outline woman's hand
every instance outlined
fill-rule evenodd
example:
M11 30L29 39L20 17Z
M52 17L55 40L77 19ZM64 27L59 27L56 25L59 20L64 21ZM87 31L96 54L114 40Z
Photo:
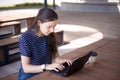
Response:
M68 66L72 65L72 60L68 59L64 59L56 58L55 62L61 64L65 63L65 61L68 65Z
M66 59L62 59L58 58L54 61L56 62L51 64L46 64L46 70L54 70L59 72L59 70L62 71L65 67L64 68L63 63L65 63L65 61L68 65L68 66L72 65L72 60Z
M51 64L46 64L46 70L54 70L58 72L60 71L58 70L62 71L65 67L61 64L57 63L53 63Z

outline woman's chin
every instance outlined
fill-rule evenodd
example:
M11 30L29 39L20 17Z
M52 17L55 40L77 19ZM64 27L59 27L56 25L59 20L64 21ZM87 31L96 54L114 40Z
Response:
M45 34L43 35L48 36L50 34Z

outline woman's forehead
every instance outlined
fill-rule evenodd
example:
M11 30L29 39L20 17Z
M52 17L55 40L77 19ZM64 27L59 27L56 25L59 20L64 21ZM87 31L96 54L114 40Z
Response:
M56 26L57 21L55 19L54 21L44 22L50 26Z

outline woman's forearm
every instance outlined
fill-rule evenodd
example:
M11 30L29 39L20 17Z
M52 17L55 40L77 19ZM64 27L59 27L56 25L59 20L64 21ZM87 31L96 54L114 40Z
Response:
M40 67L43 65L37 65L25 64L27 65L23 65L23 69L25 73L36 73L43 72L43 69Z
M21 55L21 60L23 69L25 73L38 73L43 71L41 67L41 65L34 65L30 64L30 57L22 56Z

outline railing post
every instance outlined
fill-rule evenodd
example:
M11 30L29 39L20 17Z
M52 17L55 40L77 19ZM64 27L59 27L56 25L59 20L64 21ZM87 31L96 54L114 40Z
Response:
M48 7L47 2L47 0L44 0L44 8L47 8Z
M55 6L55 0L53 0L53 9L57 8Z

